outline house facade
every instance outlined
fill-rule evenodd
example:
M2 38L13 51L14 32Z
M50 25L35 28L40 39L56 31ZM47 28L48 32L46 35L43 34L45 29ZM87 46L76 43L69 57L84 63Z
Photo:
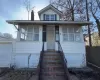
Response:
M58 47L58 42L60 43L66 59L67 59L68 68L69 67L74 67L78 68L85 67L86 65L85 47L85 45L82 32L82 26L91 24L91 22L70 21L66 21L62 20L61 19L62 12L57 9L53 6L52 5L48 5L48 6L44 8L38 12L40 20L34 20L34 14L32 11L31 16L31 20L8 20L6 21L10 24L13 24L14 26L18 25L17 30L17 39L16 41L12 41L11 45L12 52L8 53L10 54L9 67L11 66L15 66L17 68L23 68L27 67L31 68L35 68L38 66L40 55L41 52L43 47L43 42L44 44L44 50L47 51L58 51L59 45ZM9 52L9 50L7 51Z

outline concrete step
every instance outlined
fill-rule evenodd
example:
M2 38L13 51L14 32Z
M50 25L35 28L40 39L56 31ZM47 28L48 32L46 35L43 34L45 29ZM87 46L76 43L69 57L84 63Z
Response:
M53 72L58 71L63 72L65 70L62 68L50 68L46 67L48 68L42 68L43 73L44 72L48 72L46 71L51 72L49 71Z
M43 65L41 66L46 68L47 67L52 67L50 68L57 67L62 67L63 69L63 66L61 65L47 65L43 66Z
M44 54L44 56L48 56L50 57L53 56L51 57L55 56L59 57L61 55L57 54L52 54L54 53L50 54Z
M60 60L45 60L44 58L43 63L46 62L56 62L54 63L63 62Z
M54 72L44 72L43 71L42 76L64 76L64 72L56 72L58 73Z
M55 76L43 76L43 78L41 79L46 80L65 80L65 77L63 76L57 76L53 75Z
M45 80L65 80L65 75L63 67L61 58L60 54L55 51L45 51L43 57L42 68L42 72L41 70L42 74L41 72L42 76L42 79Z
M42 64L43 66L48 65L59 65L57 64L62 65L62 62L43 62Z
M63 67L42 67L43 70L48 70L48 71L52 70L57 71L64 70Z
M43 56L43 60L61 60L61 57L56 57L58 56L54 57L56 56L51 57L51 56L46 57L48 56L44 57Z

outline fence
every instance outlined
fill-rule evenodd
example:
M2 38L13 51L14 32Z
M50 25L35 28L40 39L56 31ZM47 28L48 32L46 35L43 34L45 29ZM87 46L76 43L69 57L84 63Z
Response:
M100 46L98 46L94 47L94 46L90 48L89 46L86 46L86 56L87 62L89 62L99 67L100 67ZM89 51L89 49L90 49L90 50Z

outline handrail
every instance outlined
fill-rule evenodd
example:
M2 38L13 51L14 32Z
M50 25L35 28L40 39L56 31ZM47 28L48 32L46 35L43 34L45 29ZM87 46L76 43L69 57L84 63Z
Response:
M59 52L62 59L62 63L64 67L64 71L66 79L67 80L69 80L69 74L67 66L67 61L64 54L63 50L59 41L58 42L58 52Z
M44 41L43 43L42 50L40 54L39 65L38 78L38 80L42 80L41 76L42 70L42 63L44 50Z

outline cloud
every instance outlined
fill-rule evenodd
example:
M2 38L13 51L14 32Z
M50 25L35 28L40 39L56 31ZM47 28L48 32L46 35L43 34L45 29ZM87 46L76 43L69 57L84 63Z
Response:
M12 14L12 12L16 11L20 8L19 7L23 5L23 0L0 0L0 16L7 17L9 18Z
M27 20L28 19L27 15L28 16L27 12L25 8L24 3L25 0L0 0L0 32L4 33L8 33L12 34L14 38L16 38L17 32L15 31L17 31L13 25L11 24L9 24L5 21L8 20ZM48 4L48 2L47 4L48 0L36 1L38 0L30 0L31 2L32 7L36 6L35 7L34 10L35 20L39 20L38 13L36 13Z

